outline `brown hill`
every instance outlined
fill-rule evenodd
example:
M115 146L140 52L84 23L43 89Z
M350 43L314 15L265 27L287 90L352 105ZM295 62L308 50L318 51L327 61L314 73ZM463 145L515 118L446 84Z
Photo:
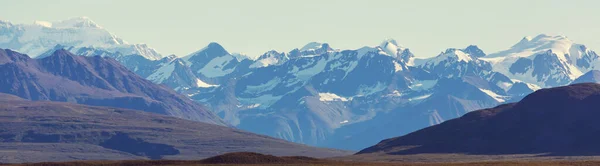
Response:
M229 152L248 151L275 155L294 156L298 155L316 157L329 157L349 154L348 152L328 149L315 148L238 130L222 126L191 121L167 116L132 110L117 108L90 106L61 102L37 101L29 101L5 94L0 94L0 157L0 163L87 160L120 160L143 159L200 159Z
M65 50L57 50L50 56L40 59L32 59L25 55L6 49L0 49L0 93L9 93L27 99L33 100L60 101L99 106L107 106L139 110L167 115L214 124L225 125L222 120L199 104L181 95L166 87L155 84L142 78L130 71L113 59L96 56L92 57L77 56Z
M600 137L600 121L597 119L600 115L600 84L586 83L540 90L529 95L517 103L503 105L493 108L471 112L461 117L399 137L384 140L374 146L362 150L357 154L378 153L397 154L449 153L498 155L499 154L529 154L570 155L576 156L585 155L600 155L600 146L597 142Z

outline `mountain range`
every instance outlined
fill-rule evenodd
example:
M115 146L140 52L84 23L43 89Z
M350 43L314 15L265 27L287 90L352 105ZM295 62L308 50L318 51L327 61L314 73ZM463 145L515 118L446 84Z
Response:
M14 25L4 20L1 25L0 47L24 52L35 58L26 61L42 61L52 59L57 53L87 56L99 55L112 62L117 62L138 76L171 89L205 106L229 125L245 130L295 142L324 147L357 150L374 144L383 139L405 134L461 116L469 112L520 100L527 95L540 89L566 85L577 82L595 79L593 70L600 67L598 55L584 45L575 43L564 36L539 35L534 37L526 37L504 51L488 54L476 45L470 45L463 48L450 48L431 58L418 58L410 50L392 39L388 39L379 44L355 49L337 49L326 43L311 42L302 47L285 52L271 50L255 58L229 52L223 46L214 42L195 52L182 56L162 56L148 46L138 47L134 44L127 44L87 18L76 18L64 22L78 22L73 24L49 23L37 23L30 25ZM68 38L50 35L53 31L70 34ZM163 113L180 117L193 116L186 113ZM205 111L202 116L218 121ZM26 34L34 34L38 39L32 40ZM88 34L93 37L82 37L77 34ZM93 61L98 57L84 58Z

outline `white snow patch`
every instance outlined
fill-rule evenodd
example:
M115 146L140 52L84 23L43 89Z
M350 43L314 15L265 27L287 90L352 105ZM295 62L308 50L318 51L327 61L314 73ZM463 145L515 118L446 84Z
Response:
M394 90L391 94L385 95L388 97L398 97L402 96L402 93L400 91L396 90Z
M394 62L395 72L403 71L403 68L402 67L398 62L394 61L393 64Z
M197 78L196 79L196 86L199 87L204 88L219 87L219 85L214 85L206 83L203 81Z
M533 90L534 91L538 91L536 90L542 89L542 88L534 84L526 83L526 84L528 87L529 88Z
M410 101L414 101L423 100L428 98L433 94L428 94L420 96L419 96L407 99Z
M409 86L409 88L415 91L421 91L428 90L432 88L436 85L438 80L416 80L413 84Z
M318 94L320 98L318 99L321 101L349 101L349 99L342 97L338 96L337 94L331 93L320 93Z
M479 88L479 90L485 93L489 96L496 100L497 101L503 103L501 102L505 102L505 100L506 96L502 96L497 94L494 92L490 90Z
M257 108L260 107L261 104L254 104L246 106L247 109Z
M52 27L52 23L51 22L43 21L34 21L35 26L36 25L39 25L45 27L50 28Z

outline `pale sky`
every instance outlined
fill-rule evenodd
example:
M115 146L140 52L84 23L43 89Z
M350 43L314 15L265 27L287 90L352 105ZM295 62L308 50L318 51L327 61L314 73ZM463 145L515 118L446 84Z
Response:
M449 47L463 48L471 44L478 44L487 54L506 49L516 43L524 36L533 36L543 33L551 35L565 35L575 42L587 45L591 49L600 50L600 1L596 0L408 0L162 0L0 0L0 19L18 23L31 23L35 20L50 21L64 20L73 17L86 16L116 35L131 43L145 43L156 49L164 55L173 54L183 56L202 48L210 42L218 42L230 52L241 52L255 57L271 49L287 52L294 48L299 48L312 41L327 42L334 48L347 49L355 49L365 46L375 46L388 37L395 39L401 46L408 47L417 57L432 57Z

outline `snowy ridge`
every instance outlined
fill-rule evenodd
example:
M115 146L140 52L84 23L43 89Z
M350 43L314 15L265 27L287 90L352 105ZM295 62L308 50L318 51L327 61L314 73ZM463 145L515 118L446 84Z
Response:
M288 60L289 59L285 53L280 53L274 50L273 50L264 54L254 61L257 61L251 65L250 68L260 68L269 66L274 65L279 65Z
M425 64L425 66L435 66L442 62L446 61L453 62L469 62L473 60L473 58L468 54L459 49L451 48L452 49L447 49L446 51L441 53L437 56L433 58L428 60Z
M550 87L568 83L598 65L598 57L595 52L588 49L583 45L575 43L564 36L551 36L543 34L534 37L525 37L519 42L507 50L492 54L487 57L481 59L491 63L493 66L493 70L501 73L511 78L521 80L527 83L534 84L541 87Z
M68 46L77 48L90 47L98 49L102 49L113 53L120 52L125 55L137 54L151 60L157 60L163 57L157 51L143 44L130 44L114 35L87 17L77 17L66 20L53 22L43 21L35 21L31 24L10 24L6 21L0 28L0 31L5 32L0 37L0 47L12 49L28 55L32 57L36 57L58 45Z

